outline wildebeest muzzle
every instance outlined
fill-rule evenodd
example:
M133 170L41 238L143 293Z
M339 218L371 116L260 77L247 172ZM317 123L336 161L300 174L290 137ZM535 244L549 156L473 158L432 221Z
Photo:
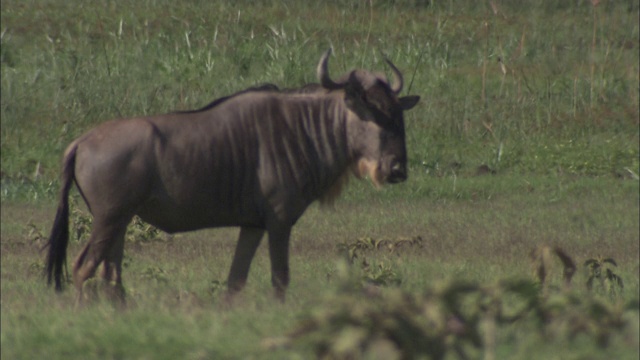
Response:
M387 182L393 184L402 182L406 180L408 176L407 173L406 165L402 162L396 159L392 159L389 164L389 174L387 178Z

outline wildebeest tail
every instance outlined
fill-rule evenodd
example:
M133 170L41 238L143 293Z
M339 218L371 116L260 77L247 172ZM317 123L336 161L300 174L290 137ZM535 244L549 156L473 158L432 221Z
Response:
M74 180L75 172L75 161L77 146L76 144L67 152L63 161L63 169L62 173L60 197L58 207L48 243L44 246L49 248L46 260L46 270L47 281L50 286L54 279L56 291L61 291L63 287L63 272L66 266L66 253L69 237L69 192Z

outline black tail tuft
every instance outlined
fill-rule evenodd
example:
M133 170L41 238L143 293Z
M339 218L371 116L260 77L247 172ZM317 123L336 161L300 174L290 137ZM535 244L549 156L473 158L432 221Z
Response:
M62 283L63 273L66 263L66 249L68 244L69 232L69 226L68 222L69 208L67 199L64 199L58 208L49 240L47 245L48 249L46 265L47 284L51 285L53 279L55 279L55 289L60 292L63 287Z
M49 240L45 247L48 247L45 272L47 277L47 281L50 286L54 279L56 291L61 291L63 287L63 272L66 267L66 253L69 237L69 206L68 195L75 176L75 156L77 148L74 146L66 155L64 161L62 179L62 188L60 194L59 204Z

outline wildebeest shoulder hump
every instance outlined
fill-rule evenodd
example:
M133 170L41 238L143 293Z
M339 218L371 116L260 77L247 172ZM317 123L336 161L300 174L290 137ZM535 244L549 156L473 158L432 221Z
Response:
M277 92L281 90L274 84L267 83L258 86L252 87L246 89L230 95L219 98L213 101L207 105L201 108L193 110L176 111L175 114L182 114L197 113L206 111L211 109L219 105L224 102L240 95L245 94L251 92Z

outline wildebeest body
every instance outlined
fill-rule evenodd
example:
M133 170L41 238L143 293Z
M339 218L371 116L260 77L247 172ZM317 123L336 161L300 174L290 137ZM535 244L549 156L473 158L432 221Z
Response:
M252 89L218 100L200 110L106 122L89 131L71 144L65 153L61 199L49 242L47 269L50 282L53 277L59 290L68 239L68 194L73 179L94 217L91 237L74 263L74 281L80 297L83 283L102 264L102 277L115 285L117 297L122 298L121 267L126 227L134 215L167 232L178 232L218 226L240 226L241 230L228 281L231 292L239 290L245 284L251 261L264 232L268 232L273 284L277 295L282 298L289 280L288 257L290 229L314 200L335 197L346 173L353 172L359 176L368 174L377 185L406 180L406 153L402 112L416 105L417 97L396 98L402 86L402 76L390 62L400 85L390 86L383 77L357 69L336 84L327 76L326 65L329 53L325 53L318 67L318 74L321 84L295 91L277 91L272 87Z
M217 226L244 226L265 227L267 217L292 225L308 205L322 195L348 168L344 109L330 99L316 99L312 96L265 93L248 93L227 101L218 108L195 114L177 114L108 122L94 129L77 141L76 180L81 192L93 194L92 203L117 203L119 208L99 209L108 212L138 214L141 218L167 232L185 231ZM325 115L335 107L336 116Z

